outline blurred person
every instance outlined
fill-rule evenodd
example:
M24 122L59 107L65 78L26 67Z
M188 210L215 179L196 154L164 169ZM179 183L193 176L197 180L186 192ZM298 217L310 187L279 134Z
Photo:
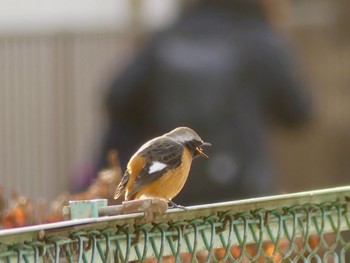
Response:
M107 94L106 105L110 120L109 129L104 140L99 168L104 167L103 158L110 149L117 149L120 154L122 168L125 169L126 163L137 147L149 139L179 126L188 126L197 131L213 145L208 154L211 158L205 163L194 163L186 185L174 201L183 204L194 204L230 200L276 193L278 189L269 159L266 135L268 124L273 123L288 127L295 127L309 119L310 113L309 99L303 87L289 50L278 34L272 30L266 18L260 1L207 0L201 2L186 12L181 19L169 28L155 35L126 69L113 80Z

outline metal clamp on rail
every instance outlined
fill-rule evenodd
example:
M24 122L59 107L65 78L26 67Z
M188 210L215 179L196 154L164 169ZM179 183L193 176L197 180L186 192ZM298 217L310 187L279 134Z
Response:
M110 216L126 214L140 213L140 212L144 213L144 217L140 218L139 223L152 222L156 216L164 214L167 210L168 206L167 202L163 199L157 198L149 198L140 200L126 201L119 205L108 206L108 200L106 199L81 200L77 201L70 201L68 206L63 207L63 215L66 220L80 219L87 218L96 218L106 216Z

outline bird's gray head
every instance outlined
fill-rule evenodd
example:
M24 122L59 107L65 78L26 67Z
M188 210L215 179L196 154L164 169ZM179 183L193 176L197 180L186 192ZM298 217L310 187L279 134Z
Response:
M203 141L197 133L193 130L187 127L179 127L175 129L164 135L165 136L171 138L171 139L180 143L187 147L188 149L191 153L193 157L196 157L200 155L204 156L208 158L208 157L203 151L201 147L204 146L211 146L211 144Z

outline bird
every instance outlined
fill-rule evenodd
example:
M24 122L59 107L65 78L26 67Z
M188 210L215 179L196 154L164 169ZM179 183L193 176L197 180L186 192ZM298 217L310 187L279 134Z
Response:
M163 135L150 140L143 144L130 159L127 165L127 168L116 190L114 199L118 199L124 192L124 200L127 201L139 199L154 198L158 198L163 199L173 207L184 208L184 207L176 204L172 200L182 189L187 179L193 159L199 156L210 157L202 151L202 146L211 146L211 144L203 141L200 137L193 129L186 127L179 127Z

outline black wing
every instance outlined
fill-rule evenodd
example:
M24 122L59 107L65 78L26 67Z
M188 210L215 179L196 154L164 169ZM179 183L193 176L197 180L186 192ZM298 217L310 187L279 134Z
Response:
M148 161L143 168L136 177L133 187L127 197L131 197L135 194L145 186L157 180L169 170L178 167L181 163L183 151L183 145L167 138L160 138L154 142L139 153L144 159ZM153 172L149 170L154 164L154 162L158 162L164 164L164 168ZM145 158L147 155L147 159Z

